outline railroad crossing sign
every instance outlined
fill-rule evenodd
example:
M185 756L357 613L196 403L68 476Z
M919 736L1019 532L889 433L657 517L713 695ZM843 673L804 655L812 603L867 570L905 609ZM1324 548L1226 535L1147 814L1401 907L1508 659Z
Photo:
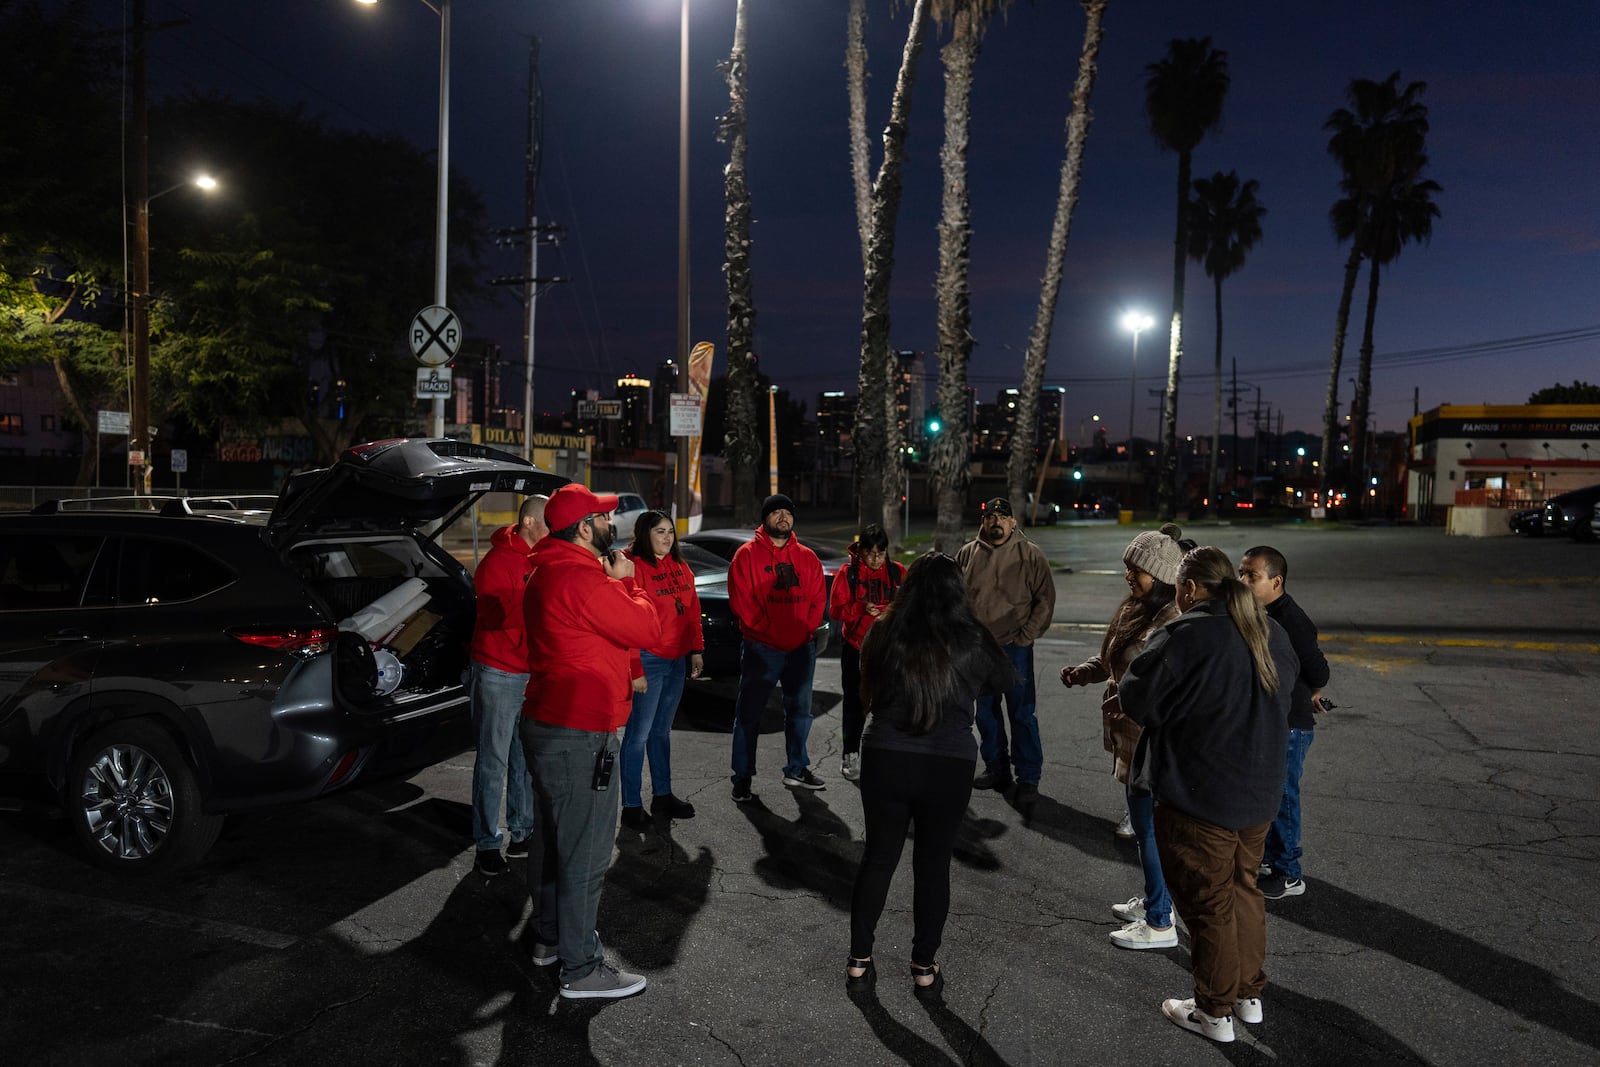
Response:
M409 345L415 357L425 367L443 366L455 358L462 344L462 329L460 321L450 309L441 305L430 305L420 310L412 321L409 333Z
M419 399L427 399L437 397L449 397L452 392L452 370L448 367L419 367L417 371L415 396Z

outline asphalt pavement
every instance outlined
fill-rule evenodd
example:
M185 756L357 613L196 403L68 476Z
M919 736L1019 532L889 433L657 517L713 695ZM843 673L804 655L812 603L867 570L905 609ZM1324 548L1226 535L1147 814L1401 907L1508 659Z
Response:
M1036 653L1046 771L1031 819L997 793L974 794L952 872L952 906L940 960L948 977L943 1007L927 1007L910 994L910 871L901 870L879 929L877 996L857 1004L844 995L848 899L863 832L858 791L839 777L838 660L819 662L811 756L828 789L802 794L781 787L782 737L770 713L751 805L729 800L730 695L711 686L688 697L673 734L674 790L699 808L697 818L620 836L600 911L600 932L615 960L650 977L645 993L621 1002L561 1002L553 969L532 966L523 869L489 880L473 873L469 829L470 754L438 765L407 781L232 820L203 864L166 880L118 880L85 865L64 822L17 814L0 815L0 1064L928 1064L1590 1064L1600 1061L1600 921L1587 905L1600 876L1600 743L1594 720L1600 661L1600 546L1557 541L1447 539L1439 529L1202 525L1189 533L1230 553L1268 542L1290 558L1290 590L1323 629L1337 709L1321 719L1304 778L1307 895L1269 903L1266 1018L1223 1047L1170 1025L1158 1011L1162 998L1190 995L1187 935L1177 949L1131 952L1111 945L1112 905L1140 889L1135 850L1112 836L1122 801L1100 741L1097 691L1061 688L1056 671L1091 654L1120 596L1125 526L1057 527L1032 532L1058 570L1057 622Z

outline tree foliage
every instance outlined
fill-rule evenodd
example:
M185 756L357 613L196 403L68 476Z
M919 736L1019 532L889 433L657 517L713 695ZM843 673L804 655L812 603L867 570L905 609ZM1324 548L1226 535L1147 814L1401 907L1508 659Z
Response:
M1600 386L1576 380L1570 385L1558 384L1538 390L1531 394L1527 402L1531 404L1600 404Z

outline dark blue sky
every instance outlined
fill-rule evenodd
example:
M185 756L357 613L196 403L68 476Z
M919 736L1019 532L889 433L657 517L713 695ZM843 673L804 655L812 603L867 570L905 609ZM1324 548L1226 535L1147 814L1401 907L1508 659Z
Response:
M1229 56L1232 78L1222 129L1196 150L1195 176L1232 169L1261 182L1265 240L1225 289L1225 354L1290 428L1318 429L1343 259L1325 220L1338 183L1321 125L1353 77L1383 78L1392 71L1429 84L1431 176L1445 187L1431 245L1409 248L1385 276L1378 309L1373 409L1380 430L1400 429L1419 388L1421 403L1521 403L1534 388L1580 377L1594 382L1600 321L1600 69L1594 62L1600 7L1587 0L1554 0L1508 12L1503 4L1428 1L1289 5L1112 0L1081 190L1046 380L1067 387L1069 434L1096 412L1120 438L1128 415L1130 337L1116 323L1125 307L1148 309L1159 325L1140 339L1140 431L1152 434L1157 416L1143 390L1164 375L1176 161L1151 139L1142 114L1143 71L1175 36L1209 35ZM453 0L452 165L485 195L492 225L518 225L522 208L528 34L540 35L546 125L539 215L568 227L566 244L543 254L540 271L573 278L540 298L536 362L539 408L557 409L571 387L605 387L624 371L650 372L675 341L678 0ZM843 61L845 0L752 4L750 186L755 204L757 347L765 371L813 407L818 390L855 387L861 275L849 177ZM163 90L186 87L303 103L333 124L397 132L430 149L436 141L437 19L419 0L385 0L374 9L346 0L150 0L152 19L190 18L152 39L152 77ZM973 382L984 399L1016 381L1036 304L1084 18L1076 2L1039 0L994 21L978 64L971 162ZM733 0L691 0L692 333L725 351L721 205L726 150L713 136L728 95L715 66L732 45ZM936 48L926 49L916 91L894 287L893 344L932 352L943 84ZM1209 430L1214 339L1211 282L1191 263L1180 430ZM872 139L877 146L903 41L907 12L871 5ZM508 298L502 308L464 308L469 328L520 352L520 312ZM1585 340L1473 355L1461 348L1559 331L1578 331ZM1342 377L1354 374L1366 279L1362 275ZM490 273L518 273L514 255L503 252ZM123 4L100 0L107 24L121 22Z

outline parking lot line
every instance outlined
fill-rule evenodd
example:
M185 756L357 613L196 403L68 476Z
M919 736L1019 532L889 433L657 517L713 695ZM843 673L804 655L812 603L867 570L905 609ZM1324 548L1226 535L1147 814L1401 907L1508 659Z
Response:
M48 891L31 886L0 882L0 896L40 906L66 907L96 916L123 919L130 918L153 925L174 928L209 937L230 940L280 951L291 947L300 939L276 932L118 901L53 890Z

